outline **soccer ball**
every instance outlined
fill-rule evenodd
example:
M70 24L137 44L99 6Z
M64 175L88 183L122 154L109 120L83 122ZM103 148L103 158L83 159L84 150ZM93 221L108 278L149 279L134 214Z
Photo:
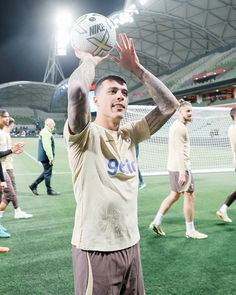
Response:
M101 56L101 57L106 55L111 51L114 46L116 42L116 30L114 25L112 21L108 18L102 15L95 13L90 13L84 15L77 19L72 28L71 33L71 44L73 48L77 48L83 51L91 53L94 56Z

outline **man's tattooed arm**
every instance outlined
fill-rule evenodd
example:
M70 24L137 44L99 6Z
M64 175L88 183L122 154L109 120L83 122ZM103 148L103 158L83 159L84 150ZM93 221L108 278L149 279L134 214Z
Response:
M72 133L78 133L82 131L88 123L90 119L90 109L88 99L87 97L89 92L89 88L94 79L95 75L95 68L96 64L92 58L84 58L79 66L72 74L69 79L68 84L68 116L69 126Z
M177 100L170 90L155 76L140 65L132 72L146 87L149 93L158 106L146 115L146 119L150 129L150 133L153 134L165 124L168 120L175 112L178 108L179 104Z

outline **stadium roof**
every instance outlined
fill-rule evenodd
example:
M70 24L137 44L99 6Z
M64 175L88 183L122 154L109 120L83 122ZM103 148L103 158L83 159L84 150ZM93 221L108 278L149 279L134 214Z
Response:
M0 84L0 108L11 107L16 107L16 106L33 108L48 112L50 111L52 102L51 98L53 95L56 86L51 84L35 82L21 81L16 82L12 82L8 83Z
M231 46L236 46L236 0L145 0L127 0L124 9L125 15L120 11L115 13L111 16L114 21L118 21L124 22L128 15L132 16L134 22L119 24L118 32L126 32L129 37L133 38L138 55L142 64L152 72L157 75L161 75L170 71L180 66L209 53L221 47ZM96 75L100 76L105 72L109 71L117 74L120 72L110 60L99 65L99 70ZM137 81L133 79L129 73L125 75L133 80L128 84L132 88L136 87ZM141 3L147 2L142 5Z
M139 4L145 0L127 0L123 10L115 13L111 16L115 22L119 21L124 23L119 25L118 32L126 32L128 36L134 39L135 46L141 63L154 74L160 76L186 64L220 48L225 47L236 47L236 0L146 0L145 4ZM63 94L57 99L54 92L56 86L41 83L19 82L18 84L15 82L0 85L0 104L3 105L3 99L9 98L7 106L13 98L17 103L28 102L27 106L35 105L35 99L39 100L37 104L50 111L54 111L65 110L65 102L66 98ZM97 78L110 73L121 75L127 80L130 91L140 86L139 81L128 72L120 72L119 68L111 60L107 60L97 66L96 76ZM46 105L45 100L45 96L50 96L50 101ZM132 16L133 22L127 23L123 22L128 21Z

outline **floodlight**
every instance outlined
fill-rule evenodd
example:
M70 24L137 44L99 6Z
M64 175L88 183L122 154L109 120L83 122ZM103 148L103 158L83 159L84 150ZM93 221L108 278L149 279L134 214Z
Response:
M67 45L69 42L69 33L70 27L72 23L73 19L71 14L67 11L66 10L62 10L56 14L55 21L55 41L56 55L60 56L65 55L66 55L66 49Z
M65 28L69 28L72 23L73 19L73 18L70 12L65 10L61 10L63 11L60 11L56 14L55 19L55 24L57 28L61 28L61 27Z
M145 5L148 1L149 0L139 0L139 1L141 5Z
M63 80L65 79L59 60L58 56L65 56L67 53L67 46L69 42L69 33L73 19L71 14L66 10L61 10L55 15L53 19L53 23L55 27L50 47L48 61L43 80L44 83L48 83L55 84L58 82L58 76Z
M133 15L134 14L139 14L139 12L136 5L134 3L132 4L124 9L126 10L124 11L128 12Z

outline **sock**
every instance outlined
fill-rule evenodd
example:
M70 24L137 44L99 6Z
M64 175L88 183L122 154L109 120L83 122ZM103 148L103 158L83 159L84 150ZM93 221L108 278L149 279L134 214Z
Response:
M227 198L225 202L225 205L229 206L228 207L235 201L236 197L236 191L234 191L234 192L230 194Z
M156 215L155 219L153 220L152 224L159 225L161 225L164 215L162 213L158 212Z
M225 204L223 204L221 208L220 207L220 211L223 213L226 213L228 208L229 207Z
M1 222L0 224L0 231L2 231L6 232L8 230L3 226L2 226Z
M192 221L190 222L186 222L186 232L196 231L195 230L194 222Z
M0 218L3 217L4 211L0 211Z
M20 207L16 208L15 209L15 213L21 212L21 211Z

